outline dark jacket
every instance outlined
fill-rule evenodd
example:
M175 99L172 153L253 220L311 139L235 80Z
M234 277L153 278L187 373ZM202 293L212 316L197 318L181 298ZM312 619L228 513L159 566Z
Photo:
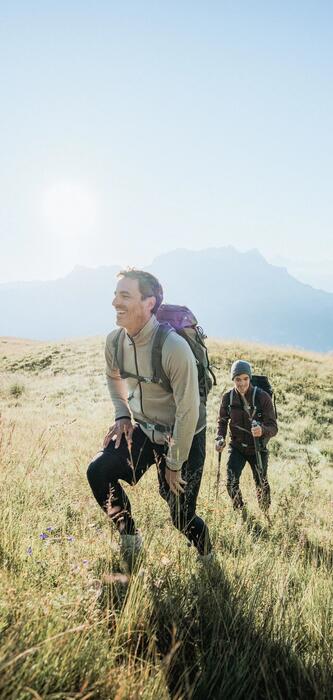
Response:
M271 399L268 393L261 389L257 388L255 394L254 407L253 402L254 387L250 384L249 390L245 395L245 402L249 407L249 411L246 410L244 401L242 397L236 389L231 390L223 395L219 413L218 424L218 436L226 438L229 419L231 436L230 445L235 447L245 454L255 454L254 440L251 431L251 424L252 418L262 425L263 435L260 439L260 444L261 448L265 448L270 438L276 435L278 430L273 404Z

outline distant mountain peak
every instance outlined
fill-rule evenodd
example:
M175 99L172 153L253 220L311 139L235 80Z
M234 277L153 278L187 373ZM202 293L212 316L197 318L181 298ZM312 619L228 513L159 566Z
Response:
M218 246L200 249L201 250L193 250L186 248L178 248L159 255L154 258L152 264L148 267L152 267L153 265L161 260L177 257L182 258L189 256L193 258L213 257L215 259L224 257L239 258L239 256L246 257L259 260L267 265L268 264L264 257L257 248L253 248L246 251L240 251L230 244L225 246Z
M162 281L166 303L184 304L192 308L210 337L234 338L280 345L284 344L322 351L331 351L333 347L333 294L316 290L298 281L284 269L268 263L256 248L241 253L231 245L195 251L181 248L157 257L148 269ZM0 335L47 339L106 334L115 324L112 303L115 275L121 269L119 265L106 265L95 268L78 265L64 278L47 282L0 285Z

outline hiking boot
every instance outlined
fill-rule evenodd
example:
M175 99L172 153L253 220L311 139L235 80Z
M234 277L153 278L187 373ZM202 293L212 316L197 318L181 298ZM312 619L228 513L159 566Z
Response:
M136 533L135 535L127 534L121 535L120 542L120 549L121 559L123 563L124 567L128 573L132 572L138 559L139 559L142 546L142 538L140 534Z

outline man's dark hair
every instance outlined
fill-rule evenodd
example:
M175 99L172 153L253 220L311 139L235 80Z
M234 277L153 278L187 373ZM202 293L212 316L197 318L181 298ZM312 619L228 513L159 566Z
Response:
M118 273L117 277L123 277L133 279L137 279L138 281L139 290L143 299L153 296L157 299L154 308L152 309L152 313L156 314L157 311L163 300L163 289L157 278L148 272L132 268L127 270L124 270Z

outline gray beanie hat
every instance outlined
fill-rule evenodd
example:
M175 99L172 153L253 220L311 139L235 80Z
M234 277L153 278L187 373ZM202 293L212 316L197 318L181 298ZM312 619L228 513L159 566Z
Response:
M247 374L250 378L251 380L252 374L252 369L250 363L244 360L237 360L232 364L231 371L231 377L232 381L237 375L243 374Z

